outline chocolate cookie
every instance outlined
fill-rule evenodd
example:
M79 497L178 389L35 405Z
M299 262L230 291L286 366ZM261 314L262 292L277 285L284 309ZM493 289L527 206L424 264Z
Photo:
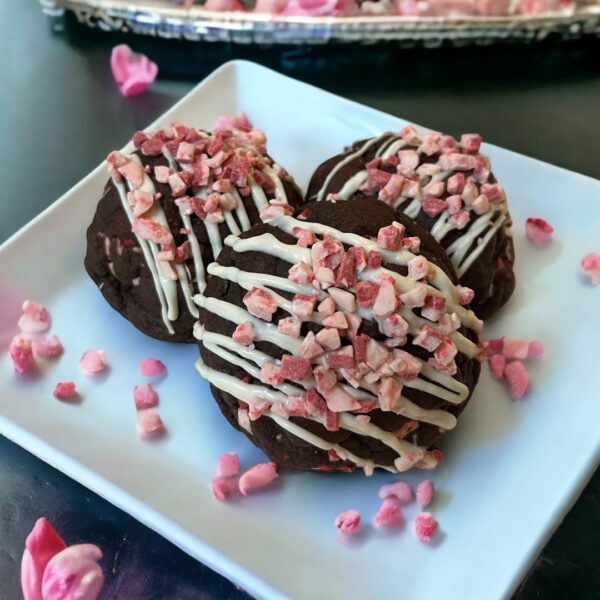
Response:
M365 198L353 198L345 202L312 202L295 218L281 213L238 236L230 236L217 260L209 268L210 277L204 293L197 298L201 318L196 330L201 356L196 368L210 383L215 398L229 422L242 431L278 465L305 470L352 470L359 465L368 474L377 466L396 473L415 467L433 468L442 457L432 446L443 432L454 428L479 378L477 335L482 323L465 305L464 289L456 286L456 275L442 247L416 223L385 204Z
M461 284L474 290L475 295L471 306L481 319L488 318L507 302L515 287L513 242L510 233L511 220L504 191L491 173L488 159L479 153L481 138L474 134L463 135L459 144L453 137L436 133L419 135L413 127L406 127L399 134L385 133L377 137L356 142L349 150L322 163L313 174L306 196L308 200L323 200L329 197L345 200L361 193L380 200L399 209L430 231L446 250L456 268Z
M138 329L157 339L180 342L193 342L192 328L199 314L191 297L205 287L205 267L216 258L227 235L241 233L260 221L260 213L283 204L290 213L302 203L302 197L292 178L266 154L264 133L251 127L207 133L179 125L149 135L139 132L133 136L133 152L112 152L107 159L111 179L107 183L92 223L87 232L86 270L110 304Z

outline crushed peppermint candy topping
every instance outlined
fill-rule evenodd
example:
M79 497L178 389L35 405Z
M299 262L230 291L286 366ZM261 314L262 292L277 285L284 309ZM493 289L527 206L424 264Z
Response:
M399 481L394 483L383 485L379 490L379 498L382 500L392 497L397 499L402 504L407 504L411 502L413 497L413 492L411 486L407 483L403 481Z
M432 502L434 494L434 483L430 480L425 480L420 482L417 486L415 496L416 494L416 499L421 508L425 508Z
M145 439L153 439L161 437L166 434L166 429L162 420L156 411L151 408L140 410L137 413L137 431L140 438Z
M239 455L235 452L232 452L221 455L217 462L217 467L216 471L217 477L232 477L238 474L240 467Z
M9 347L9 356L13 364L14 370L17 374L21 375L33 373L36 367L32 347L31 340L21 335L16 335L11 341Z
M33 354L36 358L41 358L45 359L54 358L60 355L64 352L64 348L57 335L53 335L47 338L32 338L31 343Z
M80 360L80 364L83 371L86 376L94 376L108 369L108 363L106 357L106 353L102 350L97 350L95 349L86 351L82 356Z
M401 509L401 505L398 499L393 496L389 496L383 500L381 505L373 520L375 526L384 528L397 526L401 524L403 520Z
M273 462L268 462L255 465L243 473L240 477L238 484L240 493L245 496L257 490L261 489L270 485L278 478L277 465Z
M159 396L158 394L151 384L143 384L141 385L136 385L133 392L135 405L137 410L152 408L155 408L159 402Z
M26 334L35 334L47 332L51 323L50 316L47 309L42 305L31 300L25 300L22 306L23 313L18 321L18 326L21 331Z
M166 372L166 366L159 359L153 358L145 358L141 363L139 368L140 374L144 377L154 377L162 374Z

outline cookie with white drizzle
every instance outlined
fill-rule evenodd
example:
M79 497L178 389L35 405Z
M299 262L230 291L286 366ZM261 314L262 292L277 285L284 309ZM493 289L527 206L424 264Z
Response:
M306 196L308 200L323 200L329 197L345 200L356 195L364 195L381 200L415 219L433 235L447 251L458 273L461 284L474 290L475 295L470 307L482 318L488 318L507 302L515 287L513 242L510 232L511 220L504 190L496 181L487 158L479 153L481 137L475 134L465 134L458 143L452 136L435 133L420 134L410 125L397 134L387 132L371 139L356 142L345 152L322 163L313 174Z
M303 199L293 179L267 155L263 131L249 127L227 131L205 132L176 124L148 135L140 131L133 136L132 150L110 153L107 160L110 177L87 235L86 270L111 305L142 332L158 339L181 342L193 342L193 325L199 314L191 298L206 286L206 266L216 258L227 235L241 233L260 221L259 213L272 201L298 209Z
M483 324L465 305L452 268L441 246L418 224L383 203L357 197L346 202L312 202L295 218L283 214L238 236L229 236L217 261L207 268L211 276L204 293L195 298L201 312L195 335L200 341L199 373L210 382L214 396L226 418L280 465L303 470L353 470L358 465L369 475L376 466L394 472L416 467L433 468L442 456L432 446L444 431L453 429L479 378L477 332Z

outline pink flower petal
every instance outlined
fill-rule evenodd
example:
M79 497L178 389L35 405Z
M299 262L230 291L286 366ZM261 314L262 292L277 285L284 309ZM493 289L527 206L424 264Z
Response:
M64 348L57 335L46 338L35 338L31 340L32 349L33 353L36 358L42 358L46 359L58 356L64 352Z
M9 356L13 364L15 372L20 375L31 373L35 371L35 362L32 349L31 340L21 335L16 335L11 341L9 347Z
M108 368L106 357L104 350L87 350L82 356L80 360L80 364L86 376L92 376L102 372Z
M150 408L149 409L139 410L137 414L137 431L140 438L145 439L152 439L160 437L166 433L166 429L162 420L156 411Z
M57 383L55 389L53 393L54 397L58 399L66 399L75 396L77 392L75 383L71 381L66 382L61 382Z
M111 67L113 76L119 87L121 94L126 97L138 94L146 90L155 79L158 73L158 69L157 65L142 54L134 53L128 45L124 44L113 47L111 55Z
M147 409L156 407L159 402L159 396L151 384L144 384L140 385L136 385L133 392L136 409L139 410Z
M600 254L596 253L588 253L582 258L581 263L581 268L585 275L589 277L594 285L600 285Z
M418 484L416 491L416 497L417 501L422 508L424 508L432 502L434 493L434 486L432 481L428 480L424 480Z
M542 245L549 242L554 231L554 229L546 220L539 218L527 218L525 228L528 239L533 243L537 245Z
M240 477L239 484L239 489L242 495L247 495L254 491L270 485L278 476L276 463L272 462L261 463L254 466L248 470Z
M46 518L42 517L36 522L25 543L26 548L23 555L21 566L21 584L24 600L43 600L42 593L42 584L44 571L51 558L66 548L66 544L56 532Z
M335 527L342 533L355 534L360 531L361 519L360 514L354 510L348 510L336 516L335 521Z
M18 322L19 329L24 333L42 333L48 330L50 326L50 316L46 308L42 305L30 300L25 300L22 307L23 313Z
M100 593L104 584L104 575L97 561L102 558L102 551L94 544L78 544L67 548L55 555L48 563L43 575L42 592L44 600L96 600Z
M145 358L140 365L140 374L145 377L152 377L163 374L167 370L165 365L159 359L153 358Z
M397 525L401 523L403 519L400 507L401 507L399 500L394 497L387 497L382 503L378 511L373 520L374 524L378 527L389 527Z
M230 452L232 453L227 453L220 456L217 462L217 477L231 477L237 475L239 471L240 466L239 455L235 452Z
M438 523L430 513L425 512L417 515L415 522L415 531L418 538L424 542L429 543L438 527Z

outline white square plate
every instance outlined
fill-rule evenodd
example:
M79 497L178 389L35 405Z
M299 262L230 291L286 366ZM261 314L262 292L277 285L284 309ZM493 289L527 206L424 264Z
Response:
M261 453L223 420L205 382L193 371L196 347L161 343L144 337L109 308L83 270L85 233L107 178L101 166L0 248L0 299L4 348L14 327L20 301L33 298L50 307L54 330L63 340L67 351L44 377L26 381L14 375L5 351L0 357L0 432L120 507L258 597L339 598L497 599L509 595L590 475L599 454L600 396L596 362L600 352L600 290L587 285L577 272L581 255L599 248L600 182L491 146L484 147L507 191L515 224L518 287L513 298L497 318L487 325L486 334L543 340L547 357L531 367L532 389L523 402L511 402L503 385L483 372L477 391L458 427L441 445L447 458L432 476L439 492L432 508L443 532L431 547L418 542L409 527L392 535L369 529L364 540L350 548L339 544L332 520L340 511L355 507L368 521L378 508L377 488L394 477L380 472L369 480L361 475L286 474L272 490L227 505L215 501L209 488L218 455L236 449L247 466L262 459ZM223 65L152 126L175 121L208 128L218 115L246 111L253 122L266 131L271 153L305 186L311 173L321 161L355 139L403 126L405 122L246 62ZM136 436L132 387L139 382L138 363L148 355L162 358L170 373L159 385L161 414L171 434L157 443L142 443ZM105 348L113 369L100 381L87 380L79 373L78 358L88 348ZM524 237L524 219L530 216L546 217L556 228L555 240L547 247L533 247ZM84 398L79 407L59 402L51 397L55 381L75 378ZM405 476L413 485L424 476L421 472ZM415 507L405 515L411 524Z

